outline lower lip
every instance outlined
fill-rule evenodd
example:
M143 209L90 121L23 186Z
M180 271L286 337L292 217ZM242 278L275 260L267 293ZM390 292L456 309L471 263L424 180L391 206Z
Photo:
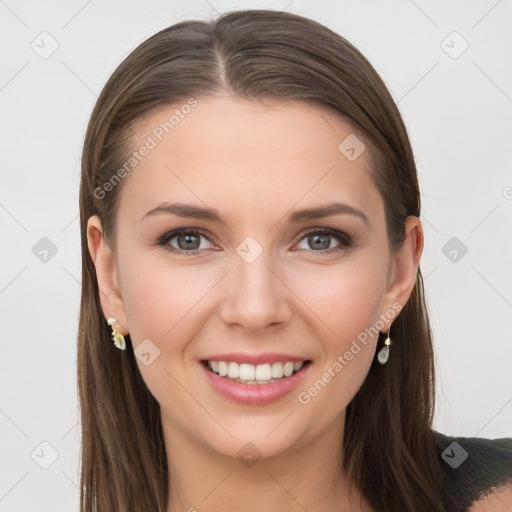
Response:
M305 364L297 373L289 377L284 377L272 383L266 384L243 384L221 376L210 371L201 363L199 363L211 384L220 394L229 399L238 403L250 405L265 405L277 401L291 392L296 388L305 377L312 363Z

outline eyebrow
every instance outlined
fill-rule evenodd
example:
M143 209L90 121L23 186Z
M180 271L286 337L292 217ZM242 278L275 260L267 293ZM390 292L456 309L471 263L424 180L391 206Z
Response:
M345 214L356 216L363 220L369 226L370 224L367 216L361 211L354 207L344 203L337 202L333 202L321 206L298 210L296 210L287 217L287 222L292 223L298 223L307 220L313 220L330 216ZM210 221L213 222L226 224L216 209L199 207L180 203L163 203L144 214L141 221L148 217L163 213L175 215L184 218L190 218Z

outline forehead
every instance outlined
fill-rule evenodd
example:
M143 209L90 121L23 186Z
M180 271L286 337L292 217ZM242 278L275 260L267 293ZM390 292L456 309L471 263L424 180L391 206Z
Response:
M196 203L213 203L220 210L222 200L229 200L230 204L261 209L262 204L274 203L288 209L298 201L302 203L346 199L361 204L371 197L378 201L378 194L369 173L370 157L362 139L347 122L334 113L302 102L259 101L234 98L230 96L197 97L195 107L188 106L186 101L163 107L147 116L135 126L130 139L135 152L145 146L149 148L124 180L121 203L126 202L132 208L149 206L151 202L178 199Z
M185 101L161 108L144 117L142 121L136 124L132 139L134 145L142 144L147 136L151 137L159 147L174 142L176 146L184 142L204 151L228 145L231 151L243 156L244 151L259 151L283 153L292 150L299 158L304 152L317 158L322 155L328 158L339 151L338 145L346 135L356 135L356 131L340 114L304 102L249 99L227 96L201 97L194 100L194 107L190 106L191 101ZM357 134L362 143L362 136ZM188 156L193 159L194 154Z

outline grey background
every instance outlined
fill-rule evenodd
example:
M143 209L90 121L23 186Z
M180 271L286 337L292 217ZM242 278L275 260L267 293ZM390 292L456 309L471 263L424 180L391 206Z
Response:
M77 510L78 502L79 431L76 386L76 338L80 283L78 196L80 153L88 118L103 84L122 59L144 39L168 25L188 18L210 18L227 10L245 8L273 8L309 16L342 34L366 55L386 82L404 117L416 155L423 195L422 219L427 240L422 262L435 336L439 387L435 428L447 434L493 438L511 436L512 403L511 284L512 150L511 1L328 1L229 2L200 0L180 3L173 1L31 1L0 0L0 104L1 108L0 269L1 344L0 431L0 511ZM48 56L53 44L59 46Z

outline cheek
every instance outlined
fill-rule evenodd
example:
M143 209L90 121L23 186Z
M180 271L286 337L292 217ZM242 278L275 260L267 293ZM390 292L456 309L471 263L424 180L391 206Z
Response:
M381 301L385 288L386 269L382 266L361 266L357 265L332 267L296 280L294 289L304 302L314 312L313 321L321 339L323 352L319 366L308 386L314 385L319 377L322 381L312 392L312 396L319 392L324 384L330 389L317 400L318 405L333 399L344 406L348 404L364 381L373 360L379 329L375 327L381 313Z
M164 258L156 257L147 251L139 255L133 253L123 259L119 266L124 270L121 278L124 302L129 323L130 336L136 355L142 353L142 348L137 352L138 346L150 340L157 348L150 345L141 345L145 352L147 346L152 360L155 350L158 356L147 365L137 357L137 365L146 384L153 395L160 404L168 404L169 396L173 396L172 410L179 411L188 406L187 397L179 383L188 380L187 366L182 363L189 357L189 341L201 328L202 322L199 321L204 313L202 307L205 293L218 281L212 272L201 271L191 266L171 266Z
M378 333L371 329L381 313L380 304L385 285L386 272L382 266L347 262L346 265L332 266L314 274L303 274L303 280L296 279L297 292L314 313L312 317L321 345L322 353L314 368L314 373L298 388L296 397L300 413L302 418L309 418L307 430L312 432L334 421L352 400L362 385L367 376L373 360Z
M363 330L373 324L379 318L382 297L385 291L385 281L386 269L381 265L366 266L368 265L352 264L331 266L318 269L314 272L301 272L293 277L294 281L293 289L296 294L317 317L317 323L325 325L322 331L326 333L327 339L332 339L333 343L343 344L356 337Z
M181 267L177 266L171 267L165 259L157 258L148 253L139 257L133 254L123 260L124 277L122 281L123 297L129 322L130 334L134 343L145 338L154 338L160 344L166 343L166 340L173 339L173 347L179 340L175 332L187 326L206 291L214 285L215 281L211 271L204 271L185 266Z

